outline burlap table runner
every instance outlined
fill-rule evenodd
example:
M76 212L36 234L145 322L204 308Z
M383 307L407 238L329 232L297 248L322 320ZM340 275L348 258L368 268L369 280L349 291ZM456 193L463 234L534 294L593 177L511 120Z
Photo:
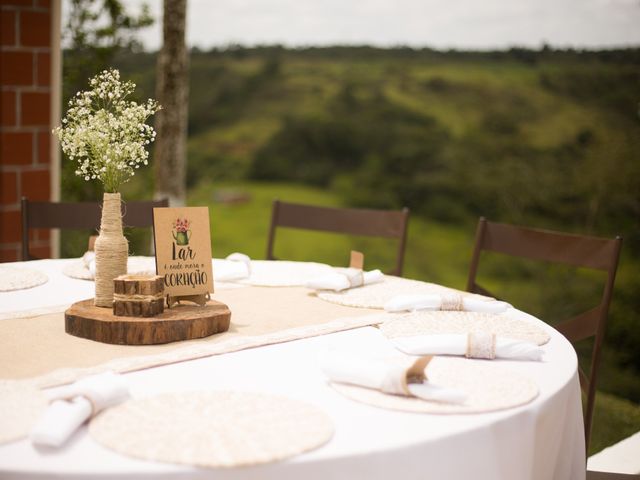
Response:
M110 369L120 372L125 372L264 345L324 334L374 324L368 319L375 310L351 308L322 301L303 288L282 288L248 287L217 292L213 298L227 304L232 312L230 331L202 339L148 346L126 346L105 344L65 334L63 312L31 317L0 320L0 380L16 379L30 379L39 387L53 386L73 381L83 376Z

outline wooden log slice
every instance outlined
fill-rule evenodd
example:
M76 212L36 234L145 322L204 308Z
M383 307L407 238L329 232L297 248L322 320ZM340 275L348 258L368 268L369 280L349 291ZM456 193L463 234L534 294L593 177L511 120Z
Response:
M225 304L212 300L204 306L190 305L178 305L156 316L150 317L115 316L112 310L94 306L92 298L73 304L65 313L65 331L72 335L105 343L115 344L138 345L158 344L204 337L229 330L231 312Z

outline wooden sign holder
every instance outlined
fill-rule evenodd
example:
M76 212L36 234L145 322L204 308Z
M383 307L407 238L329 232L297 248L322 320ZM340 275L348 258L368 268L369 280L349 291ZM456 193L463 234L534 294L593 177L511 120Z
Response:
M171 308L175 305L180 305L181 301L185 301L194 303L200 306L205 306L210 299L210 293L205 294L189 295L176 295L178 296L166 295L167 308Z

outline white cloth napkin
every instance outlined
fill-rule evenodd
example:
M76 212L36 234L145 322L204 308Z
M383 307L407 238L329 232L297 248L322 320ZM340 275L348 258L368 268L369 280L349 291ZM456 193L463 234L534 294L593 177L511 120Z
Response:
M410 355L455 355L464 356L469 353L468 342L468 334L433 334L429 335L421 335L392 338L392 343L401 351ZM527 360L541 360L543 351L540 347L531 342L521 341L503 337L495 337L495 358Z
M443 304L446 300L445 296L438 294L402 294L394 297L385 304L384 309L390 312L429 310L433 311L442 309ZM505 312L511 305L503 301L491 300L481 300L473 298L464 297L460 297L462 310L466 311L475 312L497 314Z
M95 251L88 251L83 254L82 260L84 267L88 269L91 273L91 274L95 276Z
M124 379L121 375L111 372L86 377L70 385L59 388L47 393L51 403L47 409L31 431L29 437L33 444L54 447L59 447L89 418L105 408L118 404L127 399L129 395L128 387Z
M216 281L227 282L248 278L251 274L251 260L249 256L236 252L227 256L224 261L217 264L214 269L214 277Z
M334 272L323 275L312 279L306 282L306 287L311 289L341 291L351 288L380 282L384 280L384 274L378 269L367 272L353 268L336 268Z
M319 360L322 371L331 382L345 383L382 391L386 393L409 396L414 396L426 400L453 403L463 403L467 395L457 390L432 384L425 378L423 365L420 372L416 372L415 367L419 370L421 365L414 359L405 359L401 361L358 355L348 352L333 350L328 350L321 355ZM417 378L413 381L406 378L410 375Z

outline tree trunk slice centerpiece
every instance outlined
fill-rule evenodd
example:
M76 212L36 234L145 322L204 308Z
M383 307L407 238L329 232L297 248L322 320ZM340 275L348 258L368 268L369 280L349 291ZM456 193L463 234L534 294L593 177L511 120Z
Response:
M115 316L112 310L93 306L93 298L73 304L65 313L65 331L72 335L105 343L115 344L138 345L158 344L204 337L229 330L231 312L226 304L211 300L205 306L189 305L179 305L153 317L127 316Z

